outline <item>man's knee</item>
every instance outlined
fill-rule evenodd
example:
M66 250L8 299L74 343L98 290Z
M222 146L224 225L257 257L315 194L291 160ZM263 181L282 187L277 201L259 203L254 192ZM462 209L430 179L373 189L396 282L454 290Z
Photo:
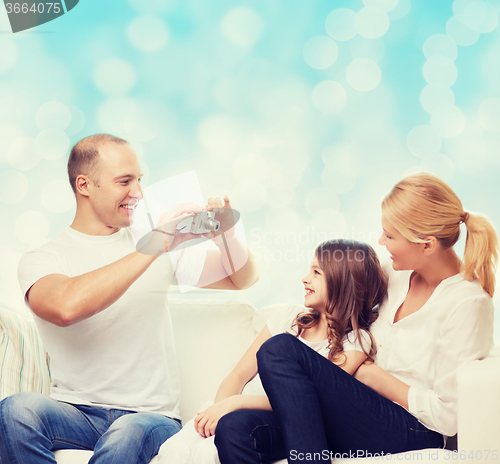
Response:
M27 392L22 392L9 396L0 402L0 421L5 424L9 424L5 431L8 432L11 427L19 423L33 422L34 423L38 421L51 406L51 399L45 395L37 393Z

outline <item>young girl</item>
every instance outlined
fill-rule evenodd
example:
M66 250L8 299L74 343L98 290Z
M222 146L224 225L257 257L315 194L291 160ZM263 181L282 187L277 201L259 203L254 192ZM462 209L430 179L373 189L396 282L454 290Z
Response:
M272 314L266 325L235 368L221 384L213 405L201 412L176 435L163 444L159 453L159 463L187 463L206 464L219 462L213 438L220 418L234 411L249 410L263 415L272 414L271 407L258 378L256 353L265 341L277 334L288 333L319 354L352 375L365 360L373 361L376 350L368 330L369 325L377 318L377 309L386 295L387 281L374 250L366 244L348 240L331 240L318 245L311 263L309 273L302 280L305 288L304 307L286 305Z
M332 364L310 353L294 340L280 335L269 340L261 347L257 356L259 374L273 410L266 418L252 420L236 411L222 418L219 423L215 440L222 464L245 463L267 463L286 456L290 462L309 462L312 455L329 461L329 455L354 456L377 455L444 446L444 436L454 436L457 431L457 371L464 363L487 356L493 344L493 296L498 248L496 233L486 218L465 211L459 199L447 184L431 175L421 172L399 181L382 203L382 235L379 241L391 254L388 295L380 307L378 320L369 328L377 346L376 363L363 363L352 378ZM463 263L452 249L459 237L461 224L465 224L467 235Z

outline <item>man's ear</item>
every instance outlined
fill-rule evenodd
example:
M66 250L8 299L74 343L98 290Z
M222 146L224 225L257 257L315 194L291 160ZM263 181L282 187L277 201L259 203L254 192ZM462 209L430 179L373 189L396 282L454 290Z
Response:
M425 242L423 248L424 253L428 255L433 254L437 249L439 245L439 243L438 239L434 236L428 236L424 238Z
M76 190L80 195L88 197L90 193L89 191L89 187L91 183L91 181L89 177L85 175L78 175L75 182L76 188Z

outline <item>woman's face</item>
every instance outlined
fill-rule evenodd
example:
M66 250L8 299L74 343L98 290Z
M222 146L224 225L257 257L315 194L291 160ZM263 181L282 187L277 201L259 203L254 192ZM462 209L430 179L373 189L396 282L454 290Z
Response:
M316 256L314 256L311 262L309 273L302 279L305 288L304 305L309 308L316 309L322 313L326 308L327 298L327 286L324 272L320 267Z
M379 240L379 244L385 246L391 256L393 268L395 270L414 270L418 268L422 257L420 244L412 243L403 236L382 216L382 224L383 232Z

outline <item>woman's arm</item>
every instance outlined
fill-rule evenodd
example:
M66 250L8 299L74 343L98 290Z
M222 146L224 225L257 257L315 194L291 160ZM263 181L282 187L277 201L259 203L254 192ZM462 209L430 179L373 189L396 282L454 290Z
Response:
M270 410L269 402L266 395L256 396L241 396L241 392L243 388L257 373L257 364L256 353L264 342L271 337L271 333L266 325L245 353L234 369L224 380L221 384L215 398L215 404L197 415L194 422L195 427L202 436L207 437L213 435L219 419L224 415L237 409L265 409Z
M371 388L381 395L390 400L397 403L408 410L408 392L410 387L406 384L378 366L372 363L362 363L354 375L355 378Z

